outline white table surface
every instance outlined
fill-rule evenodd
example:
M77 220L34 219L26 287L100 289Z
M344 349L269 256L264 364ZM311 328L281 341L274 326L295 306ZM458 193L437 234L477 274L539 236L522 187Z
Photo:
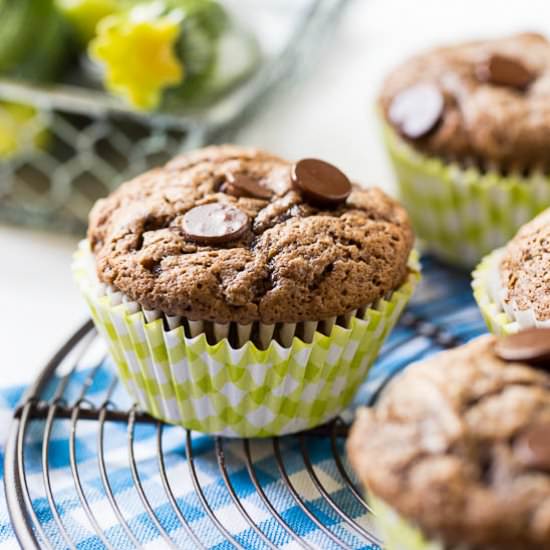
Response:
M392 190L392 177L378 139L373 103L384 73L408 53L430 45L473 37L490 36L522 30L535 30L550 33L550 2L543 0L514 1L499 0L354 0L344 15L339 30L325 49L321 60L305 82L271 103L238 137L238 142L267 148L289 158L316 156L329 160L340 166L355 180ZM87 316L71 277L69 266L77 239L0 226L0 386L30 381L51 353Z

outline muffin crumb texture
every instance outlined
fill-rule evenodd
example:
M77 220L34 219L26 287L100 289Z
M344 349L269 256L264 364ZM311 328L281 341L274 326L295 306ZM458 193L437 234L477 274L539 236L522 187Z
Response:
M504 300L521 311L532 310L539 321L545 321L550 320L550 271L548 267L550 263L550 208L522 227L517 234L507 245L500 263L500 279L501 285L504 290Z
M348 453L353 466L366 486L407 519L418 525L428 537L443 541L450 547L461 545L482 549L528 550L550 548L550 448L540 436L541 428L550 434L550 376L547 370L533 368L521 363L503 362L494 352L495 340L493 336L485 336L455 350L443 353L411 367L391 383L375 408L361 410L348 442Z
M267 152L234 146L216 146L184 155L123 185L107 198L98 202L91 213L88 237L96 259L99 279L145 307L192 320L247 323L255 321L288 323L329 318L374 302L400 286L408 274L407 262L413 243L413 235L405 210L376 187L365 189L355 186L346 201L331 207L309 204L291 183L292 164ZM249 223L245 231L236 230L234 240L189 238L186 214L192 209L209 203L218 203L236 208L247 215ZM210 229L206 223L200 226L201 233Z
M379 103L385 116L415 148L425 153L450 161L475 164L485 169L496 168L501 171L530 171L535 169L550 170L550 43L541 35L534 33L524 33L513 36L494 40L470 42L453 46L437 48L415 56L396 68L385 81ZM419 90L439 89L444 106L434 125L420 124L426 116L427 98ZM408 105L409 120L403 111ZM414 104L413 90L418 99ZM418 132L419 125L426 131ZM436 105L438 101L432 100L431 104ZM407 132L411 126L415 131Z

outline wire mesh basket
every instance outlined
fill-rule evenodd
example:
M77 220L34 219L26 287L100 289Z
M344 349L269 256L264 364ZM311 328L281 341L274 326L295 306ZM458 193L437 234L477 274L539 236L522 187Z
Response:
M61 348L23 398L15 414L6 448L4 470L6 495L11 521L19 541L24 548L206 548L380 548L383 544L372 525L372 513L345 459L344 444L351 417L345 415L325 426L293 436L259 440L244 440L205 436L176 427L166 426L134 408L118 383L113 369L104 360L105 351L89 321ZM468 278L424 259L425 282L386 344L368 381L357 396L357 403L373 402L392 375L406 365L438 350L451 348L484 331L483 323L472 299ZM182 486L193 489L183 495Z
M225 0L225 4L239 24L252 29L259 40L262 62L254 75L206 105L183 110L146 115L133 111L105 93L68 85L38 87L0 79L0 127L5 123L17 124L15 131L19 144L3 143L0 135L0 221L77 232L84 228L90 207L97 198L106 194L123 181L167 160L180 152L220 139L229 139L235 131L274 90L292 79L311 57L328 30L332 28L345 0L271 0L262 3L251 0ZM17 146L17 153L9 151Z

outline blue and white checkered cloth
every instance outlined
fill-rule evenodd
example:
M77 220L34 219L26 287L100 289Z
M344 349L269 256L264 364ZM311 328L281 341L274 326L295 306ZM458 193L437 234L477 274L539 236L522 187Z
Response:
M429 258L424 260L424 280L410 308L413 313L430 321L460 341L466 341L486 330L471 295L469 275L448 270ZM119 423L106 423L105 452L109 478L117 502L132 531L145 548L165 548L167 544L147 513L136 491L129 466L127 425ZM87 518L76 492L69 460L69 421L58 421L55 426L50 447L51 479L58 511L64 526L77 548L86 550L104 547ZM212 523L194 490L185 455L184 430L170 427L165 429L163 441L167 474L180 509L197 536L206 547L219 550L233 547ZM197 474L209 505L232 536L245 548L266 548L264 544L233 504L220 473L214 451L215 442L211 437L194 434L193 445ZM97 422L79 421L76 453L82 484L93 513L111 545L121 550L134 548L107 500L98 470ZM281 480L270 441L254 441L251 445L255 471L266 494L286 523L312 547L335 548L334 544L300 509ZM178 548L191 548L190 539L167 500L159 474L155 427L138 424L135 433L135 449L140 479L160 523ZM280 526L258 496L246 470L242 442L224 440L225 459L231 482L237 495L254 522L274 545L283 548L300 548ZM297 437L280 440L284 463L291 481L306 502L308 509L339 538L354 548L377 548L358 540L352 531L321 497L306 472ZM440 350L428 335L417 335L409 328L398 326L392 334L371 374L356 398L356 403L365 403L386 378L408 364ZM55 548L66 547L45 496L41 461L43 424L34 421L26 448L26 465L30 490L35 510L44 531ZM340 508L363 525L369 525L365 510L342 485L332 454L328 438L309 437L307 441L310 457L320 481ZM0 471L2 478L3 448L13 411L21 397L24 387L0 389L0 437L2 456ZM102 402L115 375L106 361L99 369L86 395L98 404ZM0 550L17 547L0 481ZM82 382L92 364L72 376L66 395L70 398L77 396ZM127 398L118 388L113 398L117 403Z

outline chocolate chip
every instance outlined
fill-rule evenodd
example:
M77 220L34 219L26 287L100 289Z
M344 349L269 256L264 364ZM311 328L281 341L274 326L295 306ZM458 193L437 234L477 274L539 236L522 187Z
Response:
M512 87L521 90L525 89L532 81L536 75L517 59L499 54L492 54L477 64L475 69L477 78L482 82L488 82L495 85Z
M523 362L536 367L544 367L550 369L550 329L544 329L530 328L508 336L499 339L495 344L495 352L501 359L511 362Z
M327 206L335 206L346 201L352 190L350 182L346 175L337 168L331 164L321 160L310 158L299 160L292 168L291 175L291 180L293 185L302 195L306 201L314 205Z
M519 461L526 467L550 472L550 422L536 424L528 429L521 435L520 435L514 445L514 454Z
M429 134L437 125L442 117L444 109L444 99L442 94L438 88L433 84L418 84L403 90L394 97L390 105L388 113L389 120L400 133L406 137L414 140L421 138Z
M193 208L186 213L183 218L183 231L188 239L195 242L208 245L213 244L223 244L239 238L245 233L249 226L248 216L242 211L230 205L219 203L210 203Z
M230 173L226 175L227 181L221 186L221 191L227 194L237 197L247 197L268 200L272 197L272 192L253 178L244 174L236 174Z

